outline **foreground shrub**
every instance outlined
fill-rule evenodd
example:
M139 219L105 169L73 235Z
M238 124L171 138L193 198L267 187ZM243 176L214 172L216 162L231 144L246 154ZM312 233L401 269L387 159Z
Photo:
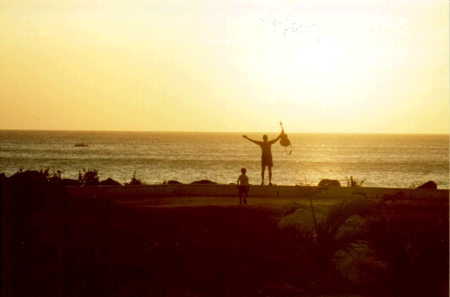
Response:
M347 186L350 187L358 187L362 186L362 185L365 180L364 178L362 181L360 181L358 180L353 178L353 176L350 176L350 179L346 177L347 181Z
M48 167L44 170L42 169L38 172L41 174L47 179L47 181L55 183L59 183L62 182L62 178L61 177L62 171L58 170L55 173L54 169L51 174L49 171L49 169Z
M81 186L97 186L101 183L99 181L98 170L94 169L89 169L86 171L83 167L83 173L79 172L78 182L79 181Z
M311 200L311 209L304 207L299 207L292 213L287 212L285 216L279 221L278 227L286 232L287 237L296 239L291 243L300 245L302 250L314 260L317 271L318 283L320 291L335 290L329 286L339 281L325 281L326 278L345 279L349 285L363 286L374 285L381 282L386 282L385 278L389 276L391 267L388 262L383 260L380 253L372 243L370 237L370 232L367 222L371 220L378 209L378 203L372 202L365 199L356 199L352 198L333 205L329 208L325 207L314 207Z
M142 183L140 179L136 178L136 171L134 171L134 173L129 183L125 183L125 185L141 185Z

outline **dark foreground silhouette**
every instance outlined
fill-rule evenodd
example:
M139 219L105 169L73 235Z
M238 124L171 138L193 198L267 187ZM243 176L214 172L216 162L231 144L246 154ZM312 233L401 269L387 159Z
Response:
M280 229L280 224L296 214L302 206L296 205L286 208L222 206L172 207L141 207L130 198L124 198L121 204L95 199L78 199L67 195L61 185L49 183L38 174L27 172L8 179L2 176L2 296L308 296L350 294L359 294L363 296L448 296L448 202L407 204L395 203L384 205L379 214L381 219L368 226L370 243L380 251L380 261L386 264L381 275L374 275L363 282L356 283L343 276L332 263L319 255L327 255L326 251L316 253L310 246L313 242L294 226Z

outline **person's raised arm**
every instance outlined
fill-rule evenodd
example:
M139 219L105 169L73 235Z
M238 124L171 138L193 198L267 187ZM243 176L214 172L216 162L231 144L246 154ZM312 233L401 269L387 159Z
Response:
M272 144L278 141L284 133L284 129L283 129L276 139L274 139L268 142Z
M248 135L242 135L242 137L256 144L259 144L259 142L249 138L249 137L246 136Z

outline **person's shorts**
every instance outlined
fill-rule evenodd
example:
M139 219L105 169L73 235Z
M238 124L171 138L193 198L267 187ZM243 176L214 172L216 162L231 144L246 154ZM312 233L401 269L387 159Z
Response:
M261 164L263 168L267 166L272 167L273 167L272 155L262 155L261 160Z
M246 186L238 186L239 194L246 194L248 191L248 187Z

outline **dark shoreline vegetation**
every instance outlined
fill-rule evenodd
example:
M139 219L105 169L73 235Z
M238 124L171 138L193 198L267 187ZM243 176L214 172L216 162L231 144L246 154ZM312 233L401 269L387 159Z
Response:
M50 172L49 166L45 169L41 169L38 171L48 182L55 183L60 183L64 186L115 186L122 185L121 183L111 178L100 181L99 170L95 169L87 169L83 168L82 171L79 171L78 179L74 179L62 178L62 171L60 170ZM347 183L347 187L361 187L366 178L360 181L352 176L349 177L345 176ZM419 186L412 184L410 188L425 189L437 189L437 184L433 181L429 181ZM338 180L327 179L323 179L316 185L321 186L342 186ZM126 186L147 185L136 177L136 171L134 171L130 181L123 184ZM309 181L305 177L305 180L297 182L295 186L315 186L315 182ZM216 182L204 179L191 182L190 184L217 184ZM182 184L182 183L176 180L164 180L161 184L167 185ZM26 172L32 172L35 170L28 170L24 171L21 167L14 175ZM3 172L1 175L6 176Z
M361 196L340 200L329 204L307 198L315 197L312 188L310 197L280 205L274 202L272 206L251 205L246 207L211 205L195 206L143 207L131 197L121 203L96 198L90 199L71 197L54 174L35 171L25 171L9 177L1 176L2 210L2 295L17 296L343 296L448 296L449 276L449 219L448 200L412 199L367 199Z
M107 178L106 180L100 180L99 170L95 169L86 169L84 168L79 172L78 179L74 179L62 178L62 170L56 170L58 171L52 170L51 173L49 168L44 169L40 169L39 171L32 170L28 170L24 171L21 167L16 173L11 176L19 175L26 172L37 172L45 178L48 182L53 183L58 183L64 186L115 186L122 185L121 183L111 178ZM125 182L124 185L127 186L146 185L136 176L136 172L135 170L129 182ZM193 184L216 184L218 183L208 180L200 180L190 183ZM183 184L175 180L170 180L168 181L163 181L162 184ZM1 173L1 175L6 177L5 173Z

